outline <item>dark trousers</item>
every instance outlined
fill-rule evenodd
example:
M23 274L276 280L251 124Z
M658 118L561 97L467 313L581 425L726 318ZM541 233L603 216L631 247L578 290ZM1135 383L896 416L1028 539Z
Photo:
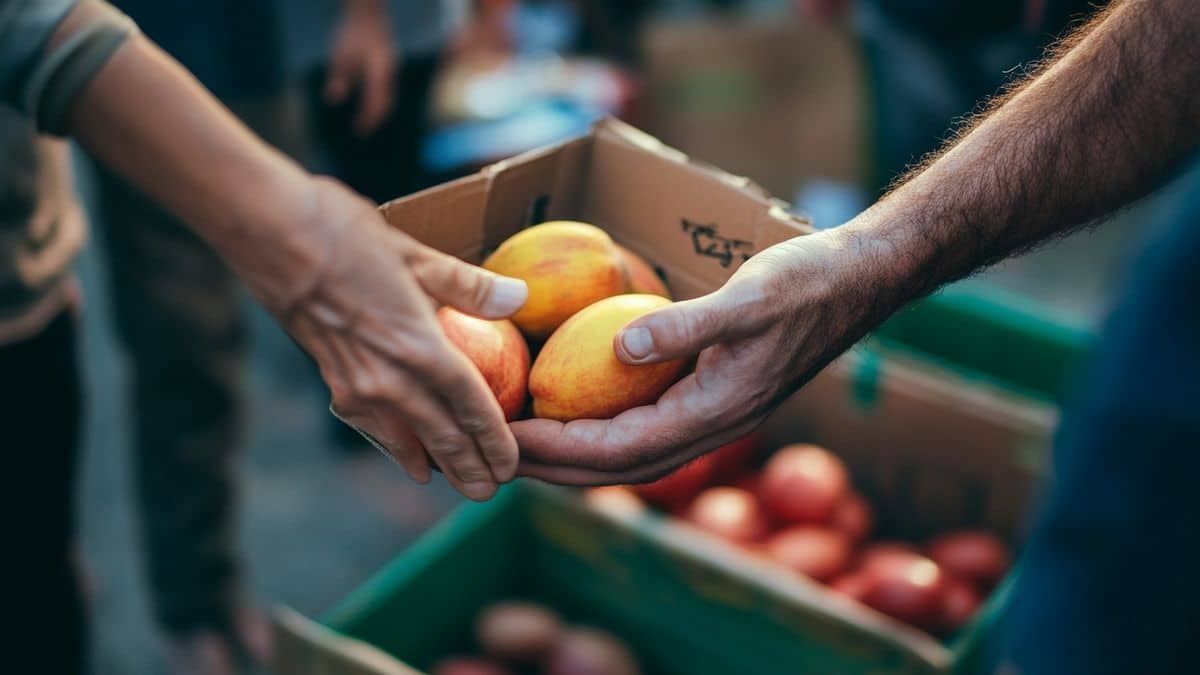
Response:
M86 660L86 622L77 574L75 552L75 501L82 391L76 351L76 319L65 311L39 334L22 342L0 346L0 446L3 450L4 487L0 492L5 517L4 562L0 564L0 586L10 619L0 638L3 672L64 675L84 672Z
M434 183L436 179L425 172L421 158L422 145L430 129L428 112L431 89L441 60L436 54L406 56L394 84L395 104L392 112L376 131L367 137L360 136L353 130L353 120L360 104L354 93L341 105L331 106L326 103L323 94L327 71L324 67L315 69L307 78L305 88L308 111L316 144L330 166L329 170L353 189L379 203L417 191Z

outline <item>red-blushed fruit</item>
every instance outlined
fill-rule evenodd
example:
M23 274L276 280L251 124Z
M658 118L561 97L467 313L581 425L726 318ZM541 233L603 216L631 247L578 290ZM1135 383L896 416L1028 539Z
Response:
M943 603L942 619L940 628L944 634L949 635L958 631L971 620L980 607L982 600L977 590L969 583L947 574Z
M564 629L558 615L541 605L524 602L506 602L492 605L484 609L476 620L475 633L478 644L487 655L502 660L526 663L540 659L550 651L560 638Z
M792 445L782 449L769 459L762 473L761 499L772 516L783 524L826 524L849 489L849 480L843 462L826 450L815 445Z
M470 316L447 306L437 310L437 318L446 336L478 369L499 403L507 421L513 421L518 417L525 406L528 378L530 371L530 356L527 344L520 332L513 323L507 320L491 321Z
M498 664L482 659L467 657L450 657L440 661L431 669L431 675L512 675L510 670Z
M668 298L672 297L664 282L658 275L652 266L647 261L623 246L616 244L629 285L629 292L656 295Z
M878 563L870 570L862 571L868 578L862 599L863 603L894 618L930 632L937 631L942 622L945 585L946 576L935 562L926 558L918 557L913 560L894 559L889 563Z
M760 494L761 482L761 474L757 472L746 472L735 479L730 485L747 491L756 496Z
M849 537L839 531L813 526L793 526L771 536L764 545L763 549L770 558L793 571L818 581L825 582L844 572L852 560L853 544Z
M844 574L832 580L829 584L830 590L842 596L861 602L870 579L868 575L860 571Z
M732 487L723 486L710 488L700 493L688 508L686 514L687 519L702 529L736 543L747 544L761 540L768 533L769 527L768 520L755 496L747 491Z
M849 492L835 508L830 524L832 528L843 532L856 543L866 540L874 529L874 515L869 505L862 496L854 492Z
M1007 547L995 534L982 531L960 531L941 535L930 542L927 549L929 557L940 565L950 574L971 583L982 593L987 593L1000 581L1007 572L1011 564L1011 556Z
M646 508L644 502L627 486L604 486L588 489L585 494L585 500L589 503L604 508L626 513L636 513Z
M605 632L589 628L575 628L567 631L555 646L544 662L544 675L639 675L640 669L635 658L620 640Z
M711 483L713 475L713 464L711 455L705 455L691 462L662 478L650 483L631 486L637 495L649 503L665 510L672 510L685 504Z
M858 557L857 569L867 572L874 570L877 566L886 566L923 559L922 555L913 547L905 542L893 541L879 541L868 546L862 550Z
M724 481L729 480L747 470L757 457L763 445L763 440L760 434L752 433L720 447L708 455L712 459L714 476L715 480Z

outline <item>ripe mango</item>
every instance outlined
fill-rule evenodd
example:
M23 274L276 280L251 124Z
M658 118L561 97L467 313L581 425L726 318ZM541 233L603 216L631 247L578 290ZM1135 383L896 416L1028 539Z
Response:
M483 267L499 274L524 280L528 287L528 298L525 304L511 319L525 334L533 338L545 338L575 313L596 301L628 291L629 282L616 245L606 232L589 224L571 221L552 221L525 229L503 242L483 263Z
M617 244L616 246L621 256L630 284L629 292L662 296L668 299L672 298L671 294L666 285L647 261L623 246Z
M652 403L678 379L686 366L686 359L632 367L619 361L614 351L614 336L629 322L653 310L670 304L670 300L659 296L644 294L626 294L601 300L578 312L559 327L544 345L531 370L529 386L533 401L533 416L564 421L586 418L610 418L627 409Z

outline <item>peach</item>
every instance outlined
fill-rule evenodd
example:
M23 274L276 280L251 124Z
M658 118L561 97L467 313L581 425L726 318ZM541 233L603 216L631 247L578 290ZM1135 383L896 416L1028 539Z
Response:
M530 367L530 354L524 338L510 320L491 321L470 316L449 307L442 307L437 312L437 318L448 340L467 356L480 372L497 399L508 421L516 419L524 408L527 392L527 384Z
M621 245L617 244L616 246L621 257L629 280L630 292L662 296L669 299L673 297L664 282L646 260Z
M610 418L629 408L652 403L679 378L687 364L686 359L653 364L630 366L619 361L614 351L614 336L629 322L653 310L670 304L669 300L659 296L640 294L628 294L611 297L592 304L567 320L547 341L534 363L530 376L530 392L533 397L534 416L565 421L584 418Z
M499 274L525 280L529 291L527 302L511 319L524 332L532 338L545 338L572 315L599 300L628 291L629 283L620 255L613 240L601 229L589 224L570 221L552 221L528 228L507 239L484 261L483 267Z

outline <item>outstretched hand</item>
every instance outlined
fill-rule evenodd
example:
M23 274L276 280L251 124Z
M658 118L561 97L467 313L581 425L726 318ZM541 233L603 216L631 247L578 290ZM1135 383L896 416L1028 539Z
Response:
M750 432L782 401L864 333L878 314L860 304L871 301L869 290L856 285L850 262L860 254L852 236L834 230L796 238L762 251L744 264L722 288L708 295L670 305L631 322L617 335L613 345L618 358L631 366L699 355L695 371L674 385L655 404L632 409L606 420L577 420L565 424L547 419L524 420L511 425L521 449L521 474L560 484L587 485L634 483L656 479L696 457Z

